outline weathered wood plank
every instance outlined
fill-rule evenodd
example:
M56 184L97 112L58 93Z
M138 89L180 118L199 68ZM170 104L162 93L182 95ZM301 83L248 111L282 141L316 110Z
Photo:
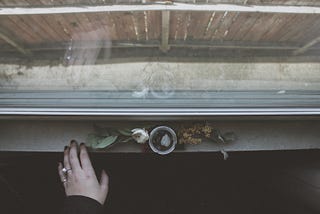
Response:
M170 25L169 36L170 40L175 40L176 30L176 28L178 21L177 13L175 12L171 12L170 15Z
M273 41L279 40L283 37L289 33L296 30L297 26L300 29L304 28L306 26L299 26L299 23L302 23L307 20L307 15L302 15L298 14L300 15L295 15L292 19L288 19L284 25L283 24L282 28L277 31L274 36L272 40ZM284 39L283 41L285 41Z
M146 17L145 15L148 29L148 38L151 40L160 40L161 36L161 11L145 11Z
M224 15L224 17L219 24L219 25L214 32L211 38L211 40L224 40L224 39L227 35L229 32L230 27L235 20L239 13L235 12L233 12L227 13L227 11Z
M67 34L63 29L60 24L57 20L56 17L54 17L47 15L41 15L41 17L47 25L48 28L52 28L52 29L58 36L58 41L66 41L70 40L70 35ZM58 15L53 15L56 16ZM60 14L59 16L61 16Z
M72 37L72 32L76 26L70 26L70 28L69 29L69 25L63 15L59 14L57 14L52 17L53 16L47 15L43 16L44 20L48 23L48 26L52 27L60 36L61 38L59 39L70 40ZM57 0L48 2L47 0L37 0L39 6L40 5L49 5L53 6L56 5L60 5L64 2L67 3L68 1ZM70 22L71 22L71 20L67 20Z
M95 34L95 39L98 41L108 40L110 41L111 39L109 33L109 26L104 23L102 18L100 18L102 17L97 15L99 14L87 14L87 16L90 22L91 28L94 30ZM100 15L102 15L101 13Z
M236 31L232 31L232 28L230 31L232 32L229 32L231 37L232 41L243 41L243 40L246 35L250 30L252 27L256 22L259 17L259 14L252 14L247 13L244 17L244 21L238 24L242 27Z
M259 41L262 36L271 28L274 22L274 14L262 14L257 20L250 30L243 39L243 40L248 41Z
M57 41L61 40L61 36L59 35L54 31L52 23L47 23L43 17L44 15L31 15L27 17L31 18L30 19L30 24L37 25L45 35L47 37L48 41Z
M303 15L304 17L294 23L288 28L286 33L283 35L279 35L279 41L289 41L304 42L302 41L301 41L301 37L309 32L313 29L313 23L315 23L318 19L319 21L320 16L307 15Z
M206 28L203 39L207 40L211 40L212 36L217 28L218 28L220 23L223 18L223 17L226 12L213 12L210 17L207 24L206 23Z
M127 40L127 41L131 40L136 39L136 38L133 21L131 15L131 13L126 12L123 12L119 13L114 13L110 14L113 16L113 20L115 23L115 27L117 32L118 38L116 39L121 40Z
M117 38L116 32L114 24L110 18L108 13L96 13L94 17L95 20L99 21L102 35L103 35L103 40L108 41L116 40Z
M297 38L293 36L293 39L297 39L302 42L305 43L307 43L320 35L320 16L318 16L318 18L313 22L309 24L309 27L304 33L300 32L297 36L296 34Z
M139 31L139 25L136 15L137 12L133 12L132 14L131 12L131 16L132 22L134 26L134 31L136 36L136 40L139 41L141 40L141 34L140 32L142 31Z
M253 32L254 34L255 28L254 28L257 24L257 22L258 24L260 19L261 21L261 17L262 18L264 14L257 14L256 19L251 23L250 24L246 32L244 33L242 39L241 37L241 41L250 41L248 40L249 34L250 36Z
M109 26L111 27L111 31L112 33L111 32L112 38L111 36L112 40L117 40L119 36L118 37L118 33L115 21L112 14L114 13L106 12L108 13L103 13L106 14L106 18L105 16L104 20L108 25Z
M28 23L29 21L23 18L25 17L22 16L9 16L9 19L19 28L20 28L27 34L31 37L33 38L32 43L44 42L46 40L40 35L39 34L37 30L37 27L34 26L30 27L30 25ZM21 37L24 37L24 34L22 34ZM9 29L11 29L10 27Z
M261 39L265 41L277 41L277 36L279 32L279 31L283 30L290 20L296 16L292 14L287 14L285 15L281 15L277 16L277 18L270 29L263 35Z
M31 56L32 54L32 52L26 49L20 44L18 43L20 42L16 41L12 35L4 29L2 28L0 28L0 38L5 41L12 46L19 52L26 56Z
M176 40L184 40L187 35L187 29L189 21L189 13L185 11L183 12L179 11L181 12L176 12L176 24L177 25L173 26L174 38Z
M244 29L242 28L246 26L244 25L248 18L250 18L250 16L253 16L246 13L239 13L239 14L235 20L231 25L229 29L229 31L225 38L227 42L228 41L231 41L239 31L240 29Z
M79 25L82 27L83 31L81 32L82 38L79 39L83 40L95 41L98 37L96 31L99 27L88 18L88 14L76 14L76 16L78 20Z
M16 36L18 39L18 35L20 40L23 43L28 43L33 44L31 43L37 42L37 38L31 32L30 34L28 27L27 30L23 27L25 26L18 25L22 23L17 23L11 16L7 16L0 19L0 26L3 28L7 29L11 29L10 32ZM15 18L17 17L15 16L14 16Z
M193 39L197 40L202 39L206 31L207 24L209 21L212 14L213 13L207 12L194 12L192 13L191 14L191 22L189 28L189 34L187 39L189 40L193 40Z
M145 29L144 17L144 13L142 12L133 12L132 15L133 21L134 19L135 26L137 33L137 41L145 40L146 36Z

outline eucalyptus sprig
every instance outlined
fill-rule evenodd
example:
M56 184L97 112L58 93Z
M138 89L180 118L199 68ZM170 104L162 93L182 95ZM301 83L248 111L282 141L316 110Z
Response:
M134 129L137 127L123 128L115 127L117 128L107 127L100 127L96 125L94 127L95 133L92 133L88 134L87 139L86 141L88 146L94 149L104 149L109 147L117 143L135 141L137 142L137 135L135 134L137 129Z
M118 137L119 136L100 136L96 134L92 133L87 136L87 142L89 145L91 147L95 149L102 149L107 147L111 145L117 141Z
M116 143L123 142L128 142L134 140L131 136L132 133L130 129L125 128L121 129L116 129L110 128L104 131L100 130L95 133L92 133L88 134L86 143L87 141L88 146L89 146L94 149L103 149L109 147L114 144Z

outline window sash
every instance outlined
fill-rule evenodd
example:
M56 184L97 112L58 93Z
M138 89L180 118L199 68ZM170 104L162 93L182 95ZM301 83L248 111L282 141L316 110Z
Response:
M169 98L155 98L149 94L143 98L134 98L131 91L23 91L5 91L0 93L0 116L8 115L69 116L157 116L264 116L298 116L300 115L305 116L320 115L320 93L317 91L279 91L247 91L225 91L219 92L209 91L177 91Z

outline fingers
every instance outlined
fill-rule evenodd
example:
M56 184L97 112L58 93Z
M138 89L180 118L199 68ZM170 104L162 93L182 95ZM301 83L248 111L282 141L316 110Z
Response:
M62 170L63 168L62 164L59 162L58 168L58 172L60 179L64 186L65 188L66 186L66 179L67 179L65 175Z
M80 160L82 169L87 173L91 174L95 174L92 164L90 160L90 158L87 151L86 146L82 143L80 146Z
M70 146L69 156L69 160L72 171L80 171L81 169L81 168L78 156L78 148L77 148L78 146L76 141L72 140Z
M105 170L102 170L100 182L101 189L106 193L108 192L109 178Z
M69 156L70 148L66 146L64 150L64 159L63 164L64 162L64 167L67 169L71 169L71 166L69 160Z

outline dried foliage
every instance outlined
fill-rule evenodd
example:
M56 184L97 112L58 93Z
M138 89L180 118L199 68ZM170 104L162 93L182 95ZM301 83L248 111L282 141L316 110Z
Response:
M183 127L179 128L178 133L178 143L181 144L198 144L202 142L203 138L210 138L213 132L213 127L212 127L207 124L195 124L195 125L187 127Z

